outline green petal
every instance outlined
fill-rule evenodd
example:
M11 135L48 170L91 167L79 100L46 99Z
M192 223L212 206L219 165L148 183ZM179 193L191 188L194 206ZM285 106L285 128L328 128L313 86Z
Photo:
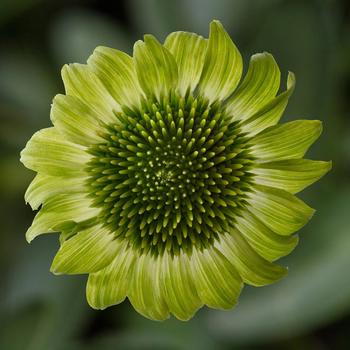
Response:
M202 302L210 307L220 309L228 309L235 305L238 299L241 290L243 286L242 280L234 266L230 260L226 259L224 255L219 251L213 247L201 250L194 249L191 258L191 268L194 282L199 296Z
M259 185L255 185L253 191L249 195L247 201L250 205L249 210L263 222L267 226L272 229L276 233L282 235L288 235L300 229L307 223L315 211L302 201L288 192L278 189Z
M280 70L272 55L268 53L260 53L252 56L250 62L247 74L242 83L234 93L227 103L227 112L231 115L234 120L242 120L247 119L262 109L269 101L275 97L280 85Z
M271 126L253 138L251 140L251 148L250 148L252 155L258 158L258 161L275 161L287 159L293 159L302 158L308 149L320 135L322 131L322 123L317 120L298 120L279 125Z
M161 256L153 256L150 253L146 254L141 254L140 256L136 257L137 261L134 266L133 274L130 277L131 283L128 297L131 303L138 312L149 319L156 320L166 320L169 316L169 311L162 292L161 280L162 258Z
M159 101L161 97L168 94L168 92L176 88L178 80L178 68L174 58L170 52L158 42L156 38L151 35L144 35L144 42L140 40L135 43L134 48L134 57L138 79L141 86L146 95L151 96L155 96Z
M41 234L55 232L59 231L59 227L65 223L78 223L92 218L97 216L99 212L99 209L90 207L91 203L90 199L80 193L71 193L67 194L60 194L52 196L48 199L35 217L31 226L26 233L26 238L29 243L36 237Z
M65 140L62 135L57 132L56 128L52 127L37 131L28 142L21 154L21 161L26 167L35 171L54 176L83 176L83 167L89 160L91 156L86 153L84 148Z
M62 69L62 77L67 95L75 96L88 105L95 114L102 120L106 122L112 122L116 120L113 111L121 110L119 104L115 101L89 66L80 64L71 64L69 65L65 65Z
M245 283L255 286L263 286L275 282L283 277L287 274L287 269L283 267L274 264L264 259L254 251L237 230L230 233L222 234L219 241L216 242L217 248L225 255L228 260L232 262Z
M254 250L262 257L268 261L273 261L290 253L294 249L298 242L298 236L282 236L275 233L265 225L253 214L246 210L245 209L237 219L235 226L240 232Z
M99 46L95 49L93 55L89 58L88 63L100 79L103 84L116 101L121 105L134 106L139 106L140 102L140 98L142 91L139 85L132 57L121 51L106 47Z
M130 277L132 274L133 265L135 261L135 256L133 252L127 244L120 244L119 250L115 253L115 257L111 263L100 271L90 274L88 280L86 292L88 302L90 306L96 309L104 309L110 306L121 303L126 297L128 290Z
M186 253L181 252L172 256L166 251L162 257L164 291L165 299L171 313L177 318L184 321L190 319L202 304L198 296L188 268L190 261Z
M108 228L101 226L93 226L78 233L64 242L57 253L51 266L51 271L55 274L82 274L99 271L110 263L115 256L121 243L117 240L113 234Z
M178 88L181 94L185 94L188 88L193 92L199 81L204 63L205 53L206 55L207 42L204 38L194 33L182 32L172 32L166 39L164 45L172 54L174 57L178 67L179 77Z
M273 162L256 164L256 167L251 171L255 174L254 178L255 182L259 184L282 189L291 193L296 193L318 180L330 170L332 166L331 162L309 160L305 159L291 159L289 160L285 160Z
M271 100L252 116L246 120L242 120L241 129L250 136L255 135L267 128L278 123L288 103L288 101L294 90L295 86L295 77L293 73L289 72L288 76L287 85L287 90Z
M36 176L29 186L25 194L25 199L26 203L29 203L33 210L37 210L41 204L43 204L49 198L60 193L82 193L84 190L83 180L78 177L66 178L68 177L60 178L62 177L51 176L44 174L37 174Z
M91 109L88 105L82 102L77 97L62 95L56 95L53 101L50 118L53 124L69 141L88 147L94 144L99 143L104 141L103 138L98 135L100 129L99 118Z
M224 100L235 90L240 80L242 72L242 58L238 50L219 21L211 21L210 28L209 41L202 73L199 84L199 89L200 93L207 97L210 102L217 100Z

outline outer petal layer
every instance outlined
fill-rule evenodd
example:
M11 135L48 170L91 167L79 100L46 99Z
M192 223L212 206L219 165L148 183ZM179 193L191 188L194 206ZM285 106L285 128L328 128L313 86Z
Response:
M108 307L122 302L125 298L128 292L130 282L130 277L133 272L133 266L135 262L135 254L126 243L119 245L118 250L115 254L115 257L111 263L100 271L90 274L88 280L86 293L89 304L96 309L104 309Z
M136 257L137 261L134 267L133 273L130 277L131 279L129 293L129 299L131 303L138 312L144 316L153 320L166 320L169 316L169 311L164 297L164 293L162 293L161 279L162 257L160 256L155 257L148 253Z
M268 186L282 189L291 193L296 193L318 180L330 170L332 165L331 162L309 160L305 159L291 159L289 160L285 160L273 162L256 164L258 165L251 171L255 174L254 178L257 183Z
M189 268L191 262L189 257L185 253L181 252L177 255L171 256L166 251L162 259L162 281L166 304L167 304L170 312L177 318L181 320L187 320L191 318L198 308L202 306L202 303L197 293Z
M122 106L126 105L130 108L134 106L139 106L142 93L141 89L138 83L135 67L132 57L121 51L106 47L101 46L96 48L93 54L88 60L88 64L92 67L94 71L113 98Z
M120 108L118 104L108 92L89 66L80 64L73 64L69 65L65 65L62 69L62 79L63 79L67 95L75 96L89 106L100 119L106 122L112 122L116 119L113 111Z
M221 235L220 240L215 243L217 247L228 260L232 262L245 283L256 286L263 286L275 282L285 276L287 272L286 268L273 264L264 259L254 251L237 230L232 232Z
M53 176L84 176L83 168L90 158L90 154L86 153L84 148L67 141L57 131L53 126L36 132L28 142L21 154L21 162L28 168L38 172Z
M144 35L144 42L140 41L137 41L134 46L134 56L137 74L140 85L147 96L155 96L160 101L161 97L166 96L173 90L176 88L178 80L178 68L174 58L170 52L164 47L151 35Z
M181 94L185 94L187 90L193 91L197 85L201 75L204 63L207 45L207 40L200 36L193 33L183 32L172 32L166 39L164 45L172 54L174 57L178 67L179 77L178 88Z
M295 86L295 77L293 73L289 72L287 83L287 90L283 92L268 102L258 111L254 115L247 119L242 120L241 129L250 136L254 136L265 129L276 124L280 119L287 105L288 101L294 90Z
M36 215L32 224L26 233L26 238L29 243L36 237L41 234L60 231L60 227L65 227L69 222L73 225L80 222L88 220L97 216L100 210L99 209L90 207L91 202L84 194L78 193L63 193L65 194L60 194L50 197L45 203L37 215Z
M274 98L279 88L280 82L280 71L272 55L265 53L252 55L250 62L248 71L241 85L237 89L227 102L227 112L236 120L240 119L245 120L261 110L270 100Z
M322 131L322 123L317 120L297 120L268 128L250 140L252 154L257 157L257 161L275 161L287 159L295 159L302 158L308 149L320 135Z
M116 240L112 232L107 228L100 225L96 226L93 226L83 231L78 233L64 242L55 257L51 267L51 272L58 274L83 274L98 271L107 265L110 264L119 248L120 242Z
M272 229L276 233L282 235L288 235L300 229L307 223L315 211L302 201L293 195L283 190L271 187L254 185L254 190L249 195L247 201L250 205L247 209L260 219L264 224Z
M236 227L242 234L242 235L256 252L262 257L268 261L273 261L290 253L294 249L298 242L298 236L282 236L277 234L265 225L253 214L246 210L237 217Z
M210 102L217 100L224 100L235 90L240 80L242 72L242 59L240 53L219 21L211 21L210 28L209 41L202 73L199 84L199 93L202 94L208 98Z
M79 177L57 177L38 173L29 186L25 194L25 199L27 203L29 203L33 210L37 210L39 206L48 200L49 198L58 194L69 193L84 193L84 179L80 179Z
M200 251L194 248L191 260L191 267L193 279L198 295L203 303L211 307L221 309L227 309L236 304L241 290L243 286L242 280L231 260L227 259L220 251L213 247Z
M61 95L56 95L53 101L51 112L51 119L53 124L64 137L70 141L77 144L88 147L92 145L103 141L102 137L98 134L103 130L100 123L102 118L98 115L85 103L73 96Z

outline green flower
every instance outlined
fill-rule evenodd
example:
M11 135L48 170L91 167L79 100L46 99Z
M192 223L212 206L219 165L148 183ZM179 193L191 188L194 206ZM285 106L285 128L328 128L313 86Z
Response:
M236 302L244 283L259 287L277 281L286 274L286 268L273 264L274 260L289 253L297 245L298 237L292 234L307 223L314 211L294 195L324 175L332 167L329 162L302 159L306 151L321 133L321 122L312 120L300 120L277 125L295 85L294 75L289 73L286 91L279 93L280 71L273 57L267 53L252 55L246 75L241 83L242 57L219 21L212 21L208 40L192 33L176 32L170 34L163 45L149 34L135 44L133 57L111 48L98 47L85 65L73 64L64 67L62 73L66 94L55 96L51 111L52 127L41 130L32 137L21 154L22 164L38 173L26 192L26 200L35 209L40 209L26 235L29 242L40 234L60 231L61 246L50 269L56 274L89 274L87 285L87 299L92 308L101 309L120 303L127 297L138 312L151 319L162 320L172 315L186 321L204 304L213 308L230 309Z

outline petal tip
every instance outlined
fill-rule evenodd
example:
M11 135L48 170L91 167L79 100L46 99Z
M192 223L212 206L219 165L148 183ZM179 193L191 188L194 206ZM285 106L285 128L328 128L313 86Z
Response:
M36 236L32 231L32 226L30 226L26 232L25 236L27 243L31 244L30 243L36 238Z
M144 34L143 39L144 37L144 42L146 43L157 42L158 44L158 41L154 35L150 34Z
M333 166L333 162L331 159L330 161L326 161L325 173L329 172L332 168Z
M316 209L309 207L308 220L308 221L312 219L311 218L315 215L316 211Z
M61 75L63 79L64 77L67 73L68 69L70 68L71 64L64 64L61 69Z
M318 138L321 134L323 130L323 122L320 120L310 120L310 123L314 125L316 137Z
M52 266L50 268L50 272L55 275L58 276L64 274L64 272L61 272L57 270L57 269Z
M213 19L210 23L210 27L214 26L218 26L222 28L223 28L223 26L220 20L216 19Z
M50 272L54 274L55 275L60 275L64 273L65 272L59 271L58 265L57 267L58 264L57 259L57 257L58 253L57 253L53 260L51 265L50 268Z
M97 304L92 296L90 296L90 291L89 293L88 288L86 288L86 299L88 304L92 309L97 310L103 310L107 308L107 307L102 306Z
M141 40L138 40L134 43L133 48L133 55L135 59L135 51L137 51L143 48L145 44L143 40L139 39Z
M20 159L19 159L21 163L25 166L26 166L25 163L25 159L24 161L25 155L25 149L27 148L24 148L20 153Z
M287 87L288 91L289 89L293 90L291 92L294 90L296 82L296 78L295 74L291 71L288 71L287 83Z

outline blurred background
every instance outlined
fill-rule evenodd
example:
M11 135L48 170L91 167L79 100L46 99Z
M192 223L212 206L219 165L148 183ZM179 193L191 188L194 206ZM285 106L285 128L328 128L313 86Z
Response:
M0 7L0 297L0 350L50 350L171 349L176 350L249 349L349 349L350 315L350 118L350 2L338 0L135 0L96 1L90 0L0 0ZM132 53L133 42L146 33L153 33L162 41L170 31L185 30L208 36L208 24L213 18L220 19L242 52L247 64L250 54L267 50L275 56L286 79L288 69L296 73L297 86L283 120L294 118L322 119L325 131L308 156L315 159L333 160L333 171L300 196L318 211L311 222L300 233L300 242L294 253L281 261L290 268L289 276L277 284L262 288L245 288L236 309L225 312L202 308L190 322L185 323L172 319L162 323L151 322L137 314L127 302L104 311L95 311L88 307L85 298L85 276L52 276L48 270L58 245L57 235L41 236L29 246L25 241L24 234L34 215L23 199L25 190L34 175L19 163L19 153L34 131L50 125L49 115L53 95L64 92L59 72L64 63L78 62L84 63L97 45L111 46Z

